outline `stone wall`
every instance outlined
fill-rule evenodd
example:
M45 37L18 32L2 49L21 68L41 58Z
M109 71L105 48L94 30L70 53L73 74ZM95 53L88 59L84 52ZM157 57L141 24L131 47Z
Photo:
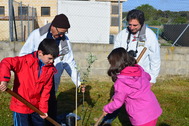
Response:
M107 74L107 70L109 66L107 59L108 54L109 54L113 47L113 45L111 44L80 44L72 43L73 53L74 51L74 57L77 63L79 68L81 69L81 74L87 70L85 69L89 66L88 65L86 58L89 56L90 52L91 54L96 56L97 60L93 63L91 68L90 77L91 78L99 80L103 80L108 78ZM169 75L177 75L188 76L189 74L189 64L188 66L189 60L189 47L174 47L162 46L161 49L161 65L160 76ZM0 42L0 59L6 57L18 55L18 53L23 44L24 43L18 42ZM68 76L65 71L63 76L63 78L67 78Z

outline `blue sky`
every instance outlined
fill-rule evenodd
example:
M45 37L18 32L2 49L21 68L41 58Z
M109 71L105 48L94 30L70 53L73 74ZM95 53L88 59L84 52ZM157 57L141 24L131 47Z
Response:
M123 9L124 13L126 11L130 11L128 10L134 9L139 6L141 6L143 4L148 4L159 10L166 11L164 10L177 11L189 11L189 0L127 0L127 2L124 2L123 5Z

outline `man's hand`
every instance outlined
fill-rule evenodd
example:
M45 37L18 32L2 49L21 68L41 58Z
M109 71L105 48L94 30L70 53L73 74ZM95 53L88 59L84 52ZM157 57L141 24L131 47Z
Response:
M1 81L0 86L0 90L3 92L7 89L8 83L5 81Z
M43 113L46 115L41 115L39 116L44 119L49 116L48 115L47 113Z
M85 84L81 84L79 87L79 92L82 91L80 92L85 93L85 86L86 88Z

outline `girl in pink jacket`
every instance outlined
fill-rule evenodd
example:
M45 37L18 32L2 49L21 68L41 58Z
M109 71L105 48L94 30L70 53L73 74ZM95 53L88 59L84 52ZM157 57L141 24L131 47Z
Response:
M157 122L158 118L161 114L162 110L153 92L151 91L150 86L150 80L151 78L149 74L144 71L142 67L136 64L136 60L128 54L124 48L116 48L109 54L108 58L109 64L110 62L110 67L108 71L108 75L112 78L112 80L114 83L114 94L111 102L104 106L103 110L103 114L106 115L107 113L111 113L118 109L124 104L130 120L133 126L155 126Z

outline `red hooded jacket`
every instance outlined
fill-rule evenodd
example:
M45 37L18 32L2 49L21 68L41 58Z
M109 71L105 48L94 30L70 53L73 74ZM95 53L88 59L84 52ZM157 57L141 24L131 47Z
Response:
M38 77L39 69L39 60L37 55L37 51L34 53L19 57L11 57L5 58L1 61L0 66L0 81L9 81L11 76L11 71L13 71L15 76L14 78L14 82L13 91L21 96L26 100L43 112L47 114L48 108L48 100L50 96L50 91L52 87L53 83L53 76L56 71L56 69L53 64L49 64L42 67L42 72L40 76L41 77ZM12 96L11 100L10 107L11 110L19 113L28 114L33 113L34 111L18 100Z

